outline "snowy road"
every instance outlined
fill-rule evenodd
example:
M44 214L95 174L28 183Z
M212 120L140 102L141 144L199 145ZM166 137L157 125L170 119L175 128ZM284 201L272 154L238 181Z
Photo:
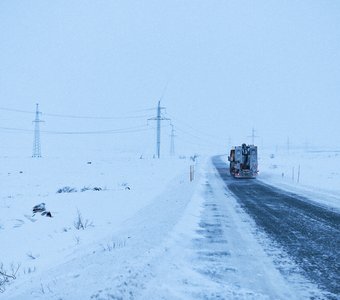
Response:
M225 164L220 157L214 157L213 162L223 180L230 191L235 195L238 202L241 206L254 220L257 226L262 230L281 248L288 254L302 271L303 275L315 283L322 289L336 295L340 295L340 256L339 252L340 246L340 217L339 213L318 205L306 198L274 188L255 180L235 180L231 178Z

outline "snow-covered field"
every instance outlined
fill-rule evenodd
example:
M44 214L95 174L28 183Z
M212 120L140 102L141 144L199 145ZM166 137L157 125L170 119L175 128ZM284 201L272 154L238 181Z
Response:
M270 151L266 150L260 153L259 165L260 171L259 179L287 190L298 193L311 198L311 199L328 206L335 208L340 209L340 150L323 150L319 149L309 150L301 150L279 151Z
M69 260L73 257L96 251L104 253L116 250L135 240L137 236L133 237L115 233L125 228L124 223L151 204L163 193L166 186L170 185L178 190L189 188L189 160L180 159L170 160L143 159L126 155L114 156L105 159L89 160L81 156L68 159L50 158L35 159L1 158L2 171L0 175L2 184L1 195L0 228L0 258L4 270L10 273L11 264L15 265L20 264L17 282L28 280L33 276L41 276L51 268ZM41 216L39 212L33 216L32 210L33 206L45 202L46 209L52 213L52 218ZM78 212L81 216L85 229L77 229L75 223L79 221ZM76 191L57 193L63 187L70 187ZM166 201L177 201L175 197Z
M321 295L319 290L312 284L298 275L285 277L277 269L274 256L267 254L272 250L264 237L260 239L255 233L254 222L247 216L224 186L209 158L200 157L195 164L195 181L189 182L189 166L194 163L189 159L167 158L163 159L141 158L130 153L110 155L100 158L80 154L70 158L47 158L37 159L12 157L0 158L1 169L0 214L0 262L8 275L17 270L16 279L9 278L9 282L3 285L4 290L0 299L288 299L300 299ZM306 154L292 152L287 156L261 154L259 179L289 189L313 195L323 194L318 198L323 203L338 208L340 189L336 186L339 157L337 152L311 152ZM32 206L43 202L53 218L32 214ZM223 234L212 242L207 227L210 223L223 228ZM300 164L300 182L292 181L289 171ZM75 191L58 193L63 187L69 187ZM84 228L76 229L80 214ZM326 167L323 173L315 172L320 164Z

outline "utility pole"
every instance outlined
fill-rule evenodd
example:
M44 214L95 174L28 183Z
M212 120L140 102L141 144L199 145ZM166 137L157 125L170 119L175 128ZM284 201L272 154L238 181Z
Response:
M169 125L172 127L171 132L171 136L170 134L171 139L170 148L170 155L173 156L175 155L175 151L174 138L177 136L173 133L175 132L174 127L174 125L172 124Z
M37 158L41 157L41 152L40 133L40 123L44 121L40 120L41 112L39 112L39 104L36 104L36 109L35 120L32 122L36 124L35 125L34 135L33 152L32 157L37 157Z
M160 154L161 136L161 121L166 120L170 120L170 119L162 117L161 114L161 110L166 108L160 106L160 101L158 101L157 114L158 115L154 118L147 119L149 120L153 120L157 121L157 138L156 142L157 154L158 159L160 158Z

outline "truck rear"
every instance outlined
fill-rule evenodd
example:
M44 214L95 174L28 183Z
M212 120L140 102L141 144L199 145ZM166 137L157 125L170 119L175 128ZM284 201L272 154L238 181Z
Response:
M230 163L230 173L233 177L238 178L254 178L257 176L258 172L257 146L251 145L242 144L242 146L236 146L232 148L230 152L230 156L227 158Z

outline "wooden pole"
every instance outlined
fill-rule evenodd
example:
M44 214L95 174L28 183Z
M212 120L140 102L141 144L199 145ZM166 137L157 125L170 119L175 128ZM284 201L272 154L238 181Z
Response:
M190 165L190 182L194 180L194 165Z

